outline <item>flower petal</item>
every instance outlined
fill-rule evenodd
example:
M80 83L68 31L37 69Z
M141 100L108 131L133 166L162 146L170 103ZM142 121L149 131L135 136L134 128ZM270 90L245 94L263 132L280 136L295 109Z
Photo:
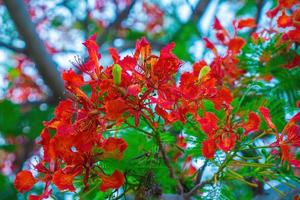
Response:
M21 193L26 192L32 189L32 188L36 182L36 181L31 172L27 170L22 170L24 171L20 171L16 176L16 180L15 178L14 184L15 188Z

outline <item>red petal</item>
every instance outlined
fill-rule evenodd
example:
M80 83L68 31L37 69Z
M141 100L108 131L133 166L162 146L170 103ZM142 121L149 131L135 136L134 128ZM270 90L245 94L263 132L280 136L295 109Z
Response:
M109 48L109 51L111 55L114 62L114 63L118 63L120 59L120 57L116 49L114 48Z
M64 190L75 191L75 188L73 184L73 181L75 174L66 174L61 170L59 170L55 172L53 176L52 182L56 185L59 190Z
M140 86L137 84L132 84L134 85L130 85L127 90L127 95L132 96L133 96L137 97L141 90Z
M295 42L300 43L300 37L299 30L291 30L287 33L288 35L288 36L290 39L291 40Z
M115 189L119 188L123 185L124 181L124 176L120 171L116 170L111 176L107 176L103 174L101 174L99 175L102 180L102 183L100 187L100 190L104 192L108 189Z
M119 98L118 99L110 100L106 101L104 107L106 110L106 115L107 119L114 120L120 120L122 117L124 113L128 108L127 104L126 103L123 99Z
M279 17L277 21L277 23L278 27L285 28L291 26L292 26L292 21L291 16L286 15L285 11L283 10L281 15Z
M277 129L276 128L272 121L269 111L269 109L264 107L260 107L259 110L260 112L263 116L266 122L269 127L269 128L273 129Z
M62 75L62 79L63 79L67 88L69 89L69 87L81 87L84 83L83 77L82 76L77 74L71 69L70 70L64 71Z
M75 111L73 103L73 101L69 99L64 100L60 101L58 106L56 107L55 112L55 118L66 121L68 121L72 119L73 114Z
M293 12L292 17L293 25L297 28L299 29L300 27L300 8L298 9L297 10Z
M213 50L215 50L216 49L214 45L208 38L204 37L203 39L205 42L206 49L207 48Z
M98 67L98 58L99 60L101 56L98 52L98 46L96 42L96 39L97 35L95 34L93 35L87 40L83 43L86 48L87 48L89 55L90 59L91 59L95 66L96 67Z
M180 135L178 137L177 135L177 140L176 145L183 149L186 149L187 145L187 143L184 137L185 136Z
M254 112L250 112L249 115L249 119L247 123L246 123L242 126L245 130L244 134L246 135L250 132L254 132L258 130L260 125L260 120L259 116L255 113Z
M251 18L247 18L249 19L243 19L238 21L237 23L237 27L238 29L242 29L247 27L248 28L252 28L256 26L256 22L255 19Z
M274 8L275 9L270 10L267 12L267 16L270 18L274 18L280 10L281 8L278 6Z
M234 37L236 38L231 39L228 44L228 50L229 50L235 53L239 53L240 49L245 45L245 41L244 39L239 37Z
M224 30L224 27L223 27L218 19L219 18L215 18L213 26L214 29L219 31L220 30Z
M36 182L36 181L31 172L27 170L22 170L24 171L20 171L16 176L16 180L15 178L14 184L15 188L21 193L26 192L32 189L32 188Z
M295 3L299 3L299 0L278 0L279 5L288 9L289 9L295 5L297 4Z
M214 113L209 112L205 112L203 118L199 118L198 120L199 124L200 122L201 128L206 134L210 136L214 134L218 127L217 125L218 119Z
M217 139L220 139L218 140L218 144L217 144L219 148L225 152L227 152L233 149L235 145L236 137L236 135L232 133L225 133Z
M109 137L104 143L102 148L104 149L104 158L113 158L117 160L119 160L123 158L123 153L127 148L128 145L127 144L125 140L121 138L115 138Z
M137 58L140 56L144 59L148 57L151 53L151 48L149 42L145 39L147 38L143 37L141 39L136 42L136 48L135 52L134 57Z
M208 139L204 141L203 140L202 147L202 152L203 156L207 158L208 159L209 159L213 158L216 151L216 147L215 140L213 139Z

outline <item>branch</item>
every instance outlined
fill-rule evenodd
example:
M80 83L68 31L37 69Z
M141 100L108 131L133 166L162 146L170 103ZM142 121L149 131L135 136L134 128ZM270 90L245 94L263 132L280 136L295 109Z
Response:
M199 1L196 6L193 13L192 14L190 18L190 22L191 21L197 22L203 15L206 10L206 9L210 2L209 0L199 0Z
M203 186L211 182L212 180L210 179L205 181L204 181L197 184L187 193L184 195L184 199L188 200L189 199L198 191L198 189L202 188Z
M178 189L180 190L180 194L182 195L184 191L183 187L180 181L176 175L175 175L173 167L172 167L169 159L165 151L159 136L159 133L157 133L157 140L159 148L160 151L164 162L169 171L169 173L170 177L174 179L175 181L176 179Z
M19 53L25 54L26 50L25 48L21 48L13 46L12 44L8 44L2 41L0 41L0 46L10 50L14 52Z
M136 2L136 0L132 0L131 4L127 6L124 10L117 15L115 20L105 28L101 36L97 38L97 44L101 47L102 45L105 41L108 35L109 36L113 36L116 34L111 32L113 31L113 30L118 28L121 24L123 20L127 18L131 10Z
M59 98L64 96L64 86L59 73L54 62L51 57L46 50L43 43L38 35L36 31L33 23L30 17L25 4L22 0L3 0L4 3L20 34L24 40L26 44L26 49L28 52L28 54L36 64L37 69L42 77L44 81L52 91L52 95L57 101Z
M196 22L202 17L205 12L207 7L211 1L207 0L199 0L192 14L187 22L181 25L181 27L175 32L170 40L171 41L172 41L176 40L185 25L191 22L197 23Z
M204 165L200 168L199 168L195 182L195 185L199 184L201 181L203 174L204 171L208 163L208 160L205 160Z
M255 18L256 23L256 27L255 27L251 30L249 35L251 35L255 32L256 32L258 26L262 13L262 9L264 4L264 0L257 0L257 10Z

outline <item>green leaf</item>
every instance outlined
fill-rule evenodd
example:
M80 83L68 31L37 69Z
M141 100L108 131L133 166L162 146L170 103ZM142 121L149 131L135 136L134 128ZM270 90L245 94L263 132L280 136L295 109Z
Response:
M21 115L20 110L20 106L9 101L5 100L5 101L0 102L0 131L3 132L4 135L8 135L12 134L16 135L21 134L20 128L19 127L19 123Z
M3 144L5 145L0 145L0 150L3 150L7 152L14 152L16 150L16 146L15 145L7 144Z

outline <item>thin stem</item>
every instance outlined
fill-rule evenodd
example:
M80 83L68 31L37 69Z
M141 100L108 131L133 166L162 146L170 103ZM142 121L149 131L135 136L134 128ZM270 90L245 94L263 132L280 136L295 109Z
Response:
M276 146L256 146L258 147L246 148L241 149L241 151L246 150L260 149L271 148L278 147Z
M176 180L178 189L179 189L181 195L184 192L183 187L179 179L174 172L174 170L166 153L161 140L159 131L156 130L148 120L144 112L142 115L147 124L150 126L155 134L156 143L157 143L159 148L159 152L161 153L163 160L165 164L168 169L169 173L169 176L175 180Z
M136 127L132 125L127 122L125 122L129 127L130 128L136 129L137 130L143 133L144 133L149 136L153 137L153 133L152 135L151 133L144 130L140 128Z
M176 175L175 176L174 170L167 155L163 146L160 138L159 134L160 133L156 134L156 137L159 148L159 150L162 156L163 160L165 164L168 169L170 177L176 180L178 189L180 190L180 194L183 194L183 187L180 181Z

